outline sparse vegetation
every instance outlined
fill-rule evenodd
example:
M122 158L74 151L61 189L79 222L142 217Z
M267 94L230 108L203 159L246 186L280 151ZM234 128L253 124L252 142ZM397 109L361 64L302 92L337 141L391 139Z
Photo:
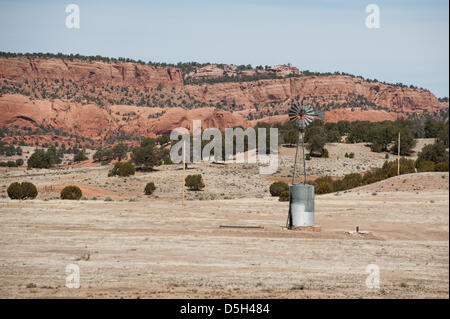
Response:
M55 160L54 156L51 152L42 150L36 150L30 157L27 162L28 166L28 168L45 168L47 169L51 167L55 164Z
M154 166L158 166L162 164L164 156L167 156L166 150L162 149L158 147L155 139L145 138L141 143L140 147L134 149L131 157L134 164L138 167L144 170L151 170Z
M109 173L108 176L114 176L127 177L131 175L134 175L136 170L135 166L130 162L117 162Z
M16 147L13 145L7 145L5 142L1 141L0 142L0 155L4 155L8 157L11 156L17 155L21 155L22 154L22 150L21 147Z
M449 163L448 161L446 162L442 162L435 164L434 169L435 171L440 172L448 172L449 170Z
M435 163L431 161L423 160L424 161L416 162L416 167L418 172L427 172L434 171L435 169Z
M149 195L153 194L153 193L156 189L155 184L152 182L150 182L146 184L144 191L145 195Z
M323 194L340 191L343 191L361 186L374 183L397 175L398 170L397 165L397 160L389 162L387 160L382 167L366 173L365 174L353 173L347 174L341 179L334 180L328 176L318 178L312 183L315 187L315 194ZM416 161L404 158L400 158L400 175L404 174L415 173L415 162ZM429 169L434 172L434 167L423 168L425 169Z
M204 188L205 186L204 181L203 183L202 175L200 174L196 174L194 175L188 175L185 179L185 186L189 187L190 190L198 191Z
M290 197L290 195L289 191L285 191L281 192L279 196L279 200L280 202L284 202L289 201Z
M94 163L95 162L101 162L102 165L105 165L111 162L114 158L114 154L112 150L105 150L99 149L93 156Z
M79 162L83 161L88 160L88 158L85 153L84 151L80 150L74 155L74 162Z
M416 163L417 167L421 165L421 162L428 161L435 163L435 164L443 162L448 162L449 160L449 152L446 150L446 146L442 142L438 141L434 143L427 145L423 147L422 151L418 153L418 157Z
M289 191L289 186L287 183L283 182L279 181L281 182L275 182L270 185L269 190L272 196L280 196L282 192Z
M316 194L323 194L330 193L334 191L334 183L330 176L324 176L326 177L321 177L316 179L313 184L314 185L314 189Z
M8 196L12 199L19 199L23 200L28 199L33 199L37 197L38 193L37 189L35 185L29 182L24 182L20 183L18 182L14 182L9 185L7 192Z
M60 198L66 200L78 200L82 197L82 193L81 189L77 186L71 185L72 186L68 186L64 187L60 194Z

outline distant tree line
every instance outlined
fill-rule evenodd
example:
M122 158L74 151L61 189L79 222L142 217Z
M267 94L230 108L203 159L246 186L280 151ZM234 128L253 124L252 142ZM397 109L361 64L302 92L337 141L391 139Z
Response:
M343 141L345 136L345 142L350 143L367 143L373 152L388 152L397 153L398 147L398 134L400 131L400 155L410 155L416 144L415 138L436 138L448 147L449 123L429 118L423 123L415 123L409 120L386 121L380 122L358 121L340 121L336 123L325 123L320 120L313 121L311 125L306 128L305 135L305 142L308 143L308 148L311 156L328 156L324 147L326 143L333 143ZM273 125L279 129L280 141L291 146L297 143L298 135L298 129L292 122L287 122L283 124L278 123Z

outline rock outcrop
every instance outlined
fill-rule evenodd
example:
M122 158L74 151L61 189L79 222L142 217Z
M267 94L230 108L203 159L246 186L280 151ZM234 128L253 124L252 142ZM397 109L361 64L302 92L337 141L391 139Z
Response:
M249 125L247 119L227 111L217 110L211 107L189 110L177 107L168 109L153 108L124 105L116 105L109 107L101 108L94 104L83 105L76 103L58 100L31 100L26 96L7 94L0 97L0 126L10 126L15 125L20 127L27 126L34 128L50 126L76 136L89 138L100 143L107 136L120 132L132 136L146 136L153 137L163 134L180 127L188 128L192 132L193 120L201 120L202 129L213 127L223 129L237 125L245 127Z
M330 102L343 103L352 97L363 96L367 101L388 109L409 112L435 111L441 109L440 102L430 91L389 85L373 82L367 82L360 78L343 75L334 75L330 76L309 76L295 77L283 79L263 80L252 82L207 84L203 85L186 85L184 89L200 101L216 103L223 101L243 105L249 108L255 104L262 104L281 101L297 96L325 104Z
M298 96L316 105L325 106L325 121L334 122L341 120L359 120L380 121L404 118L407 113L435 112L448 107L448 103L442 103L430 92L426 90L366 81L362 78L346 75L301 75L297 68L284 65L261 69L249 69L227 66L208 65L188 75L197 79L239 75L272 74L289 77L245 82L227 82L211 84L184 85L182 72L180 68L152 66L137 63L92 61L58 58L0 57L0 83L4 84L0 93L0 126L54 127L74 136L83 136L99 142L108 137L124 134L131 136L157 136L178 127L192 128L192 120L202 120L203 128L214 127L221 129L240 125L247 128L259 121L280 122L287 120L285 113L289 105L289 99Z
M48 59L42 58L29 58L22 57L18 58L0 58L0 79L6 79L10 80L25 79L29 80L38 79L64 79L71 80L80 84L91 84L99 86L107 84L136 87L144 87L183 88L183 83L181 70L174 68L167 68L150 66L133 63L109 63L97 61L87 62L88 61L68 60L53 58Z

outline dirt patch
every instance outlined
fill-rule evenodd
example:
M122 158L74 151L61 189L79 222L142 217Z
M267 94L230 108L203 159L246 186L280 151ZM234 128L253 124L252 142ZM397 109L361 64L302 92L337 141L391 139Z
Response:
M423 173L407 174L394 177L375 183L356 188L351 191L384 192L417 192L422 191L443 190L441 191L449 190L449 172L425 172Z
M448 220L448 191L434 190L411 196L411 192L380 193L376 196L365 192L354 192L316 196L316 222L321 228L321 232L288 231L284 228L288 204L269 197L205 201L187 201L185 208L177 201L157 199L139 200L135 202L73 201L50 200L16 201L0 198L0 246L2 265L0 272L0 297L9 298L84 297L91 298L305 298L448 298L449 270ZM368 289L365 285L367 265L374 263L380 267L381 289ZM67 264L76 264L80 267L81 289L70 289L65 286ZM259 225L264 229L222 229L220 225ZM357 227L370 235L353 235L348 233Z

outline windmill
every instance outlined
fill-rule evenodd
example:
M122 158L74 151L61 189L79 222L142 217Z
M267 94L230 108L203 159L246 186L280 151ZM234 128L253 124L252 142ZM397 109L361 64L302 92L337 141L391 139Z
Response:
M304 137L305 131L307 126L312 123L315 118L323 118L323 112L316 112L310 104L304 103L297 98L292 104L288 112L290 121L294 123L298 128L299 134L297 141L295 158L294 163L294 170L292 180L292 184L290 187L290 201L287 225L288 229L299 226L314 226L314 186L307 184L306 161L305 156ZM300 145L300 143L302 148L303 170L303 183L296 183L297 168L298 156Z

